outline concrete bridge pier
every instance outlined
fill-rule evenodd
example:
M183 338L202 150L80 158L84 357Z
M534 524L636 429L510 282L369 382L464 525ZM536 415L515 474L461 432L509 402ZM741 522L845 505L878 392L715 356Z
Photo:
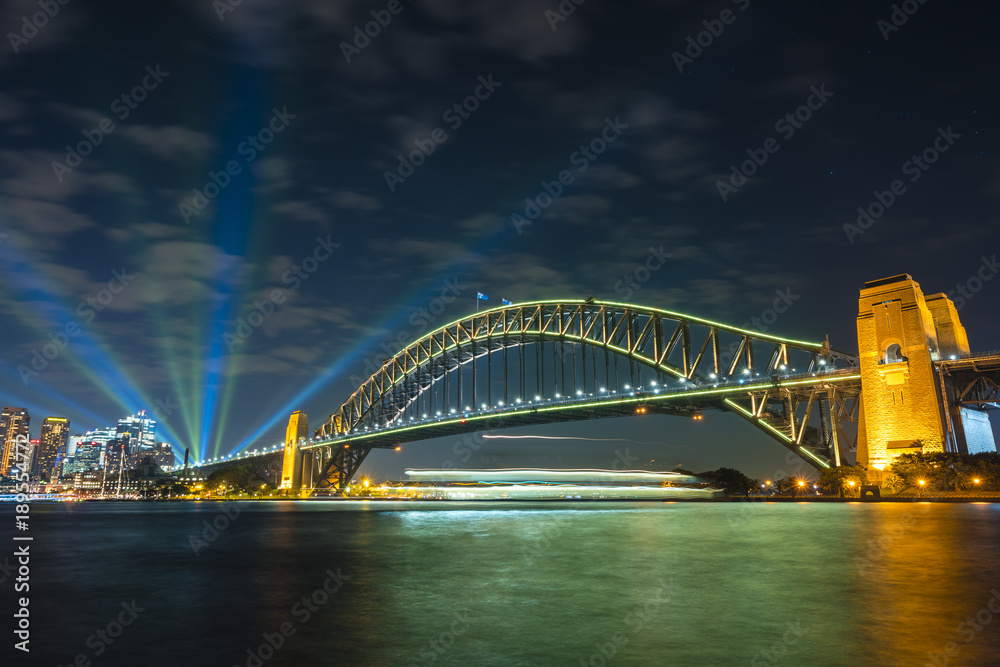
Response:
M308 467L304 466L304 453L300 445L308 436L308 419L306 413L297 410L290 417L286 433L283 464L280 488L297 492L301 489L303 480L303 470L311 470L313 456L309 453Z
M857 323L862 389L862 414L857 463L868 467L873 481L878 481L882 471L899 455L909 453L997 451L986 411L969 410L956 400L956 385L946 375L949 364L965 363L971 356L967 335L952 301L944 294L926 295L908 273L866 283L860 294Z

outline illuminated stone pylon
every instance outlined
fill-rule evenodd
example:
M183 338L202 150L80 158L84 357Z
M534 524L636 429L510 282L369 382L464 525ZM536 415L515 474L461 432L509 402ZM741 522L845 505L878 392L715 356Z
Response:
M301 440L308 437L308 419L306 413L297 410L290 417L286 433L281 484L281 488L297 491L301 488L303 465L303 452L299 445Z
M862 417L858 443L858 464L880 470L902 453L944 451L947 447L946 415L940 382L933 363L944 356L969 354L968 339L953 304L943 293L925 297L919 286L908 273L866 283L860 294L857 323L862 384Z

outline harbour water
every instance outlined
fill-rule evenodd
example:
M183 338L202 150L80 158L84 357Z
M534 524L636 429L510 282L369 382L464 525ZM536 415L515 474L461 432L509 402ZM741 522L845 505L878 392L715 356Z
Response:
M70 665L82 654L92 665L349 665L353 667L395 665L986 665L1000 656L1000 612L1000 547L1000 504L645 503L309 502L242 503L35 503L31 510L31 660L25 664Z

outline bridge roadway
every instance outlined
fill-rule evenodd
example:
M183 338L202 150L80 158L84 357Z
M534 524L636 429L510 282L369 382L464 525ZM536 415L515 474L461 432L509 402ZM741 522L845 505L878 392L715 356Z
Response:
M653 413L693 417L707 409L729 410L769 431L799 455L805 454L823 467L828 467L832 453L815 451L802 443L785 429L781 429L733 400L777 390L811 389L821 385L856 389L860 388L860 374L854 369L832 369L806 373L791 373L699 385L687 380L670 386L655 383L618 392L612 391L535 399L462 412L452 409L448 415L439 413L421 418L399 419L381 428L367 428L323 438L310 438L299 446L306 451L326 448L393 449L405 443L484 430L588 419L623 417ZM283 454L284 442L238 454L196 462L190 468L205 476L219 469L241 463L263 463L265 459L280 461ZM180 470L181 465L166 470Z

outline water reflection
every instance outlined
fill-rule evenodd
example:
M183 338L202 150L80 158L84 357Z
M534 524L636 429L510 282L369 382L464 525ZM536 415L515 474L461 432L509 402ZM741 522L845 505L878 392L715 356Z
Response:
M32 607L38 618L38 656L64 665L86 648L85 640L124 601L135 599L148 609L105 654L106 664L170 664L246 665L261 644L287 623L294 632L261 665L554 665L764 664L773 665L908 664L989 664L1000 649L1000 615L976 632L958 625L988 606L992 589L1000 588L996 564L1000 538L998 505L892 504L546 504L282 503L249 505L198 554L190 543L220 511L218 504L166 505L90 504L84 507L37 506L40 551L33 570ZM331 572L344 575L343 587L328 595L322 589ZM306 622L293 609L305 599L315 606Z

